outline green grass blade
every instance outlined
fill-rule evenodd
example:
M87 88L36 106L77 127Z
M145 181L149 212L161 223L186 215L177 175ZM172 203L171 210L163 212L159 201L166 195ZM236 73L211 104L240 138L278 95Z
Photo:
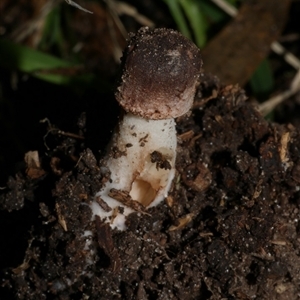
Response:
M174 19L179 30L183 35L190 39L191 39L191 34L185 19L185 17L178 1L179 0L163 0L167 5L173 18Z
M240 0L226 0L226 2L227 2L234 6L238 6L237 5L239 1Z
M13 43L9 41L0 40L0 65L7 68L13 69L17 69L24 72L31 72L43 69L52 69L75 66L72 63L67 61L45 53L39 51L25 46Z
M202 12L211 23L216 23L224 21L226 18L229 19L228 15L226 13L209 1L209 2L203 0L199 2L199 3Z
M205 44L207 39L206 34L206 30L208 25L204 15L201 10L199 4L199 2L195 0L180 0L180 3L185 13L193 31L194 38L196 43L199 47L203 47Z
M60 6L56 6L55 8L50 11L45 20L45 22L42 37L39 46L40 49L45 50L43 49L48 49L54 45L60 45L62 38L60 19L61 19L61 10Z
M67 68L75 67L76 65L70 62L64 60L36 50L17 44L15 44L9 41L0 40L0 67L6 68L12 70L16 70L27 73L38 78L57 84L68 84L70 80L71 76L61 75L63 74L47 74L47 70L49 70L49 73L53 70Z

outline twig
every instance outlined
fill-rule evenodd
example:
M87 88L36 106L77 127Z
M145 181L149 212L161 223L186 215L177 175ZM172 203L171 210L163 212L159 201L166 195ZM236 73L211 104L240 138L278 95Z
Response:
M77 134L72 133L68 132L67 132L60 130L54 128L53 130L56 134L61 135L68 137L70 137L76 139L84 140L85 139L84 137Z
M78 4L70 0L65 0L66 3L85 12L92 14L94 13L82 7Z
M290 89L289 89L287 90L286 90L280 94L269 99L260 104L258 109L263 116L264 116L271 112L277 106L285 100L287 99L295 93Z
M115 29L113 25L115 24L119 30L125 40L128 36L128 33L119 16L123 14L133 17L136 21L145 26L153 27L154 23L150 20L144 16L139 13L136 8L124 2L120 1L109 0L105 0L108 9L109 15L108 19L107 19L109 30L110 35L115 47L113 51L114 53L114 57L115 61L119 63L120 59L122 55L122 48L119 43L117 38Z
M276 41L271 44L271 47L272 51L279 55L283 56L284 60L289 64L296 69L300 69L300 60L294 55L290 52L285 49L279 42ZM232 17L234 17L237 15L238 11L235 7L223 0L211 0L211 1L225 12Z
M105 0L109 9L109 11L121 33L126 40L127 36L127 31L124 26L119 17L119 16L124 14L129 16L133 18L139 23L144 26L153 27L154 27L155 24L149 19L145 16L139 13L135 7L127 3L121 1L109 0Z
M294 77L294 78L291 84L291 89L297 91L300 89L300 67L299 69L295 76Z
M122 15L124 14L129 16L133 18L139 23L144 26L153 27L154 27L154 23L149 19L145 16L138 12L138 10L133 6L125 2L121 1L109 0L113 4L118 15Z
M232 17L235 17L237 15L238 11L236 8L227 2L223 0L210 0L225 12Z
M294 77L294 78L289 88L283 92L271 98L264 102L259 105L259 110L264 116L271 112L275 107L282 103L282 102L295 94L300 91L300 68Z
M48 149L46 150L50 150L50 149L46 143L46 139L49 134L49 133L65 136L70 137L76 139L84 140L85 139L83 136L76 134L68 132L63 131L53 126L48 118L46 118L39 121L41 123L47 123L48 125L48 130L46 134L45 134L43 138L45 147Z
M128 34L127 35L127 31L125 27L121 21L119 17L117 12L116 11L114 3L112 0L106 0L107 6L112 17L113 18L116 25L120 31L123 37L126 39Z
M271 44L271 48L273 51L274 52L279 55L282 55L285 61L289 64L296 69L300 69L300 63L299 59L290 52L289 52L278 42L276 41Z
M111 39L114 45L113 50L113 54L115 61L115 62L119 63L120 62L120 58L122 55L122 47L121 47L117 37L116 30L114 26L114 22L120 31L124 39L126 39L127 33L127 31L118 17L112 9L108 3L108 12L107 22Z

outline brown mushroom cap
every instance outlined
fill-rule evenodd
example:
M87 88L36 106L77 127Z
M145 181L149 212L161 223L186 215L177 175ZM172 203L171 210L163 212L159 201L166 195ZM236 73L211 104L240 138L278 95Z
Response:
M192 105L199 79L202 63L200 51L191 41L175 30L162 28L153 30L146 27L139 30L136 34L131 36L127 47L124 52L122 60L123 68L123 73L116 94L116 98L124 110L148 119L163 119L174 118L182 115L188 111Z

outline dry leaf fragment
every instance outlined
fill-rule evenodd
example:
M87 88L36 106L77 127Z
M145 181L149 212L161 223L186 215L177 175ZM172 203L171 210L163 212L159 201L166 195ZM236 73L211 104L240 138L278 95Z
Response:
M109 224L107 223L102 222L99 216L96 216L96 226L98 241L99 246L103 249L106 255L110 257L111 263L111 268L113 272L117 272L119 271L121 267L121 263L118 251L117 250L114 245L112 235L112 231Z
M27 165L27 169L26 172L27 176L31 178L31 179L35 179L39 178L45 174L46 173L41 167L38 151L30 151L26 153L24 159Z
M55 206L58 217L58 221L59 223L65 231L69 230L67 228L67 224L61 212L61 211L60 207L58 203L56 203Z
M285 24L287 14L291 0L265 0L263 1L243 1L238 13L235 18L216 35L204 49L202 53L206 71L216 75L220 78L223 83L227 84L238 82L241 86L245 85L261 62L269 53L271 44L278 38L281 31Z
M206 190L210 185L212 180L212 176L210 171L203 163L199 162L196 164L192 164L187 167L187 172L181 176L185 184L194 190L198 192L202 192Z
M173 225L169 228L169 232L170 231L178 230L184 228L187 224L191 222L195 215L195 213L190 213L188 214L187 214L177 220L178 221L178 225Z

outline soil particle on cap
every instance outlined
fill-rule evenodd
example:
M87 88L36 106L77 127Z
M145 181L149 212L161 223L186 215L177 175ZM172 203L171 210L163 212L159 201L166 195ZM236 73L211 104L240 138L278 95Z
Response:
M3 272L2 285L12 299L268 299L297 299L300 292L299 223L300 133L290 125L269 124L247 101L244 92L236 86L221 86L216 78L203 74L192 112L177 119L178 146L175 176L172 189L165 203L147 210L147 214L133 213L127 217L127 230L120 232L112 229L98 219L93 221L89 204L106 179L100 175L100 165L89 148L83 151L72 168L36 179L20 174L9 180L7 189L1 191L0 201L1 213L7 219L16 208L20 219L29 218L31 225L28 230L26 247L20 247L23 259L12 260ZM13 239L22 239L16 228L8 227L8 232L14 232ZM28 215L28 205L37 207ZM52 166L45 167L50 173ZM45 182L50 184L45 188Z

